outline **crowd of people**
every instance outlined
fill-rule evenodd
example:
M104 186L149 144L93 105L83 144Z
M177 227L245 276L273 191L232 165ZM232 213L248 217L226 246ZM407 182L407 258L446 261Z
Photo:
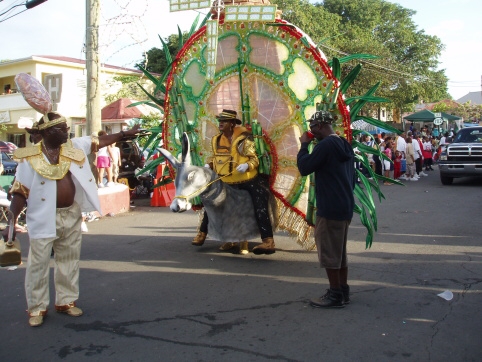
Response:
M427 127L423 127L420 131L413 129L410 131L401 133L400 135L382 133L371 137L367 135L363 135L361 139L362 143L368 146L379 149L391 162L376 155L369 155L369 160L373 170L377 174L384 177L402 181L418 181L421 177L425 177L429 176L429 171L433 171L433 165L438 159L440 152L440 146L446 144L451 143L454 135L454 131L448 131L435 137ZM364 175L370 177L369 172L361 165L357 165ZM384 180L384 185L393 185L388 180Z

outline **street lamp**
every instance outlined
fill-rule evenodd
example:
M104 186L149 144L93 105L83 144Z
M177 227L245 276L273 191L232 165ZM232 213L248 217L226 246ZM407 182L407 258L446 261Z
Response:
M33 8L43 3L48 0L30 0L25 3L26 8L29 9Z

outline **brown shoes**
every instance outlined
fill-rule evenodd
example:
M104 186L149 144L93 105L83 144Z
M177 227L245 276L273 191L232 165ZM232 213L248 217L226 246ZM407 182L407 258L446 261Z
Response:
M235 253L237 253L243 255L247 255L249 252L248 245L248 241L244 241L240 242L228 242L224 243L219 247L219 251L231 251L231 250Z
M83 311L79 308L75 306L75 302L68 303L70 304L59 306L55 305L55 310L60 313L65 313L69 315L69 316L78 317L82 315ZM32 327L37 327L43 325L44 317L47 313L47 311L39 311L37 312L29 313L29 325Z
M207 236L207 233L199 231L197 235L196 235L192 241L192 245L198 246L202 246L204 243Z
M61 306L55 306L55 310L60 313L65 313L69 315L69 316L78 317L82 315L83 313L83 311L79 308L75 306L75 302L74 302L69 303L69 304Z
M40 312L29 313L29 325L32 327L37 327L43 324L43 321L44 317L47 313L47 311L38 311Z
M263 239L261 244L254 247L252 251L255 255L267 254L267 255L275 253L275 243L273 238L272 237L268 237Z
M219 251L229 251L237 247L238 247L238 243L232 242L225 242L227 243L223 243L219 248Z

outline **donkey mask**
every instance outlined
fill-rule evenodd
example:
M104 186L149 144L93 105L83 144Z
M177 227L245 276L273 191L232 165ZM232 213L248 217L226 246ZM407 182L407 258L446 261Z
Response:
M174 212L183 212L190 209L192 205L189 201L196 196L200 197L209 218L208 233L211 238L225 242L237 242L251 239L260 235L251 198L247 191L236 189L221 181L215 172L209 168L191 165L190 148L188 137L184 134L182 140L182 161L180 162L168 151L164 149L158 149L176 170L175 186L176 190L176 196L169 208ZM274 230L277 224L275 199L271 196L269 211L272 224Z

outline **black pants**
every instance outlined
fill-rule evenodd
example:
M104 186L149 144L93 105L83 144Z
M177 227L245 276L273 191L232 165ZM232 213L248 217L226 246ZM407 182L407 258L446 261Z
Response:
M421 171L422 173L422 159L420 156L415 162L416 169L416 173L419 174Z
M382 164L382 163L379 156L377 155L373 155L373 159L375 164L375 173L379 175L383 175Z
M431 169L432 169L432 158L425 158L424 161L424 166L426 170Z
M270 195L268 178L263 176L258 176L253 179L239 184L230 184L230 186L239 189L248 191L251 197L255 211L255 216L262 239L269 237L273 237L272 227L269 215L269 199ZM199 231L206 233L208 232L208 216L205 211L200 227ZM233 207L237 207L234 204Z

